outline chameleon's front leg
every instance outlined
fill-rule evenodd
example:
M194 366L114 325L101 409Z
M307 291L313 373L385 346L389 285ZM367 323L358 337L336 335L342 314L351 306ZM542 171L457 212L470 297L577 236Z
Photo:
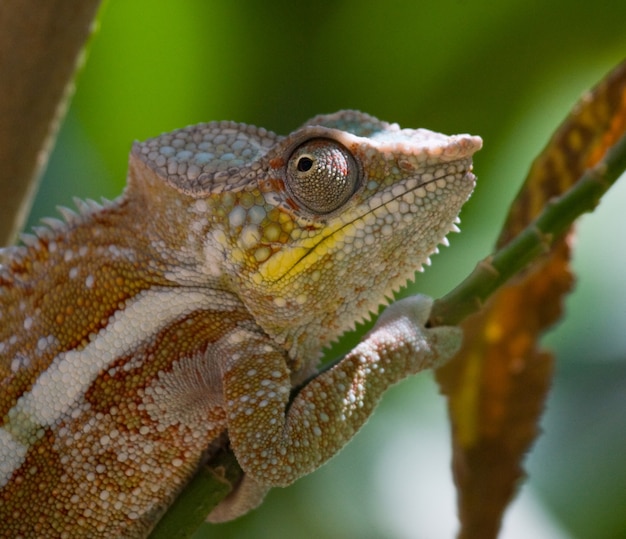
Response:
M290 376L284 353L258 335L247 341L243 352L241 347L243 335L231 338L226 357L230 357L230 365L226 366L223 378L229 437L238 460L247 475L259 485L285 486L315 469L340 450L366 421L383 393L389 386L410 375L443 362L457 351L461 341L461 330L445 326L428 330L424 327L433 301L423 296L415 296L398 302L388 308L362 342L333 367L313 379L302 388L290 402Z

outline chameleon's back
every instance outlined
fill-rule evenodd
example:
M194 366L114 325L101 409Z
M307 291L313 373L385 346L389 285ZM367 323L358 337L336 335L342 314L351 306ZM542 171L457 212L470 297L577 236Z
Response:
M215 334L226 331L196 308L211 300L210 293L171 292L172 283L162 276L162 270L128 213L127 202L119 201L101 208L82 206L81 215L67 214L69 224L50 221L52 227L27 240L30 246L10 250L9 264L0 272L0 418L0 537L84 537L141 536L151 528L155 519L196 466L203 450L225 429L218 406L219 387L213 379L202 383L183 377L168 386L164 371L170 370L173 359L182 355L200 357ZM164 409L164 399L155 393L165 385L177 406ZM200 391L204 407L194 405ZM196 413L184 426L180 418ZM198 422L202 430L193 430Z

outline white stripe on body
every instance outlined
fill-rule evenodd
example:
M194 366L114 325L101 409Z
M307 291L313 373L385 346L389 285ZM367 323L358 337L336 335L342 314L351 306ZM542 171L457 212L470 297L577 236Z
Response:
M31 389L20 397L5 417L5 424L0 429L0 489L8 482L12 474L24 461L29 448L43 432L43 427L51 426L67 413L71 408L88 389L101 371L119 357L132 352L143 342L178 318L199 309L226 310L234 309L240 304L226 293L209 289L166 289L145 290L126 302L125 309L114 312L107 324L85 348L60 353L39 377Z

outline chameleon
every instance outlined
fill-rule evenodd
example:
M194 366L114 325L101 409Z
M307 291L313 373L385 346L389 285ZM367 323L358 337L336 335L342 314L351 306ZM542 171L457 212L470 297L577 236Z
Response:
M471 156L483 145L479 136L448 136L424 129L404 129L355 110L316 116L286 137L262 128L226 121L193 125L132 145L125 191L115 201L76 201L77 211L60 208L63 219L48 218L18 245L0 250L0 536L5 537L145 537L198 468L219 448L229 443L245 475L241 483L208 517L213 523L233 519L258 505L269 488L288 485L317 468L340 450L366 421L387 388L410 375L447 361L461 345L460 328L425 327L433 300L413 295L389 306L361 342L329 368L318 367L324 350L358 322L370 319L434 254L449 232L458 230L458 214L475 187Z

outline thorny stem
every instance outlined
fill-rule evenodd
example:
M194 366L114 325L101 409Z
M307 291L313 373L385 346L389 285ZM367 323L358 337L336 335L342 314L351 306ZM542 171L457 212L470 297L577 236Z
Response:
M150 539L185 539L191 537L198 528L205 520L209 512L223 499L231 492L233 486L241 480L243 473L232 451L221 451L206 464L202 466L171 506L150 535Z

